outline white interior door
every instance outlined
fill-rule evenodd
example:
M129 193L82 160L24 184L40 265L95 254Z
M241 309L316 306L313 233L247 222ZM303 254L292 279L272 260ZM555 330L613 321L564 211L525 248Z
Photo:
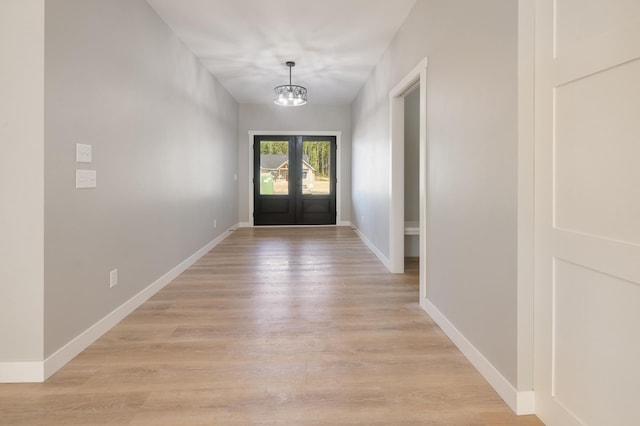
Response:
M535 370L536 412L547 425L640 425L640 0L536 0L536 247Z

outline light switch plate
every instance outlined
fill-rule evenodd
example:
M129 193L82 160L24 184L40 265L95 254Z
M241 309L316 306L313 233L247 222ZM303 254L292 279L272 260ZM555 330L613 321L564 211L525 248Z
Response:
M96 170L76 170L76 189L96 188L97 184L97 174Z
M118 284L118 269L113 269L115 270L110 271L110 288L112 288Z
M76 144L76 163L92 163L92 146L84 144Z

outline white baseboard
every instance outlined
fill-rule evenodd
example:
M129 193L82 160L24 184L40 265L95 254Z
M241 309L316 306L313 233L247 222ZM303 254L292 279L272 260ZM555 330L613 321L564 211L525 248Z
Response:
M383 254L362 232L358 229L354 227L353 230L369 249L371 251L374 253L387 269L391 270L391 261L385 256Z
M515 410L516 414L521 415L527 415L536 413L535 402L535 390L531 390L527 391L517 391L517 409Z
M533 390L527 391L518 391L450 321L427 299L424 304L420 303L428 314L438 325L472 364L489 383L499 395L517 415L535 414L535 394Z
M349 227L352 226L351 222L349 221L339 221L337 224L337 226L345 227Z
M240 222L238 226L241 228L249 228L253 226L250 222Z
M36 383L45 381L43 362L41 361L33 361L31 362L0 362L0 384L5 383Z
M238 225L234 225L230 230L222 234L182 262L144 289L83 332L53 354L43 361L27 362L0 362L0 383L16 383L43 382L74 358L90 345L173 280L192 265L199 259L230 235L233 230L237 229Z

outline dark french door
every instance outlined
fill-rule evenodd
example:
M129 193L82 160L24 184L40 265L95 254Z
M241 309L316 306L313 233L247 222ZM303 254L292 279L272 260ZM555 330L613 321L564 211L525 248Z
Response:
M267 136L259 135L254 137L254 225L319 225L336 224L336 136Z

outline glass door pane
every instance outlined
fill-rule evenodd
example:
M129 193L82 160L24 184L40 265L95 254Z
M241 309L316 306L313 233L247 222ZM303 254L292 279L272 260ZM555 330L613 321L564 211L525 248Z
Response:
M302 146L302 163L301 167L302 177L302 193L305 195L329 195L331 192L331 143L328 141L303 141Z
M289 141L260 141L260 195L289 195Z

